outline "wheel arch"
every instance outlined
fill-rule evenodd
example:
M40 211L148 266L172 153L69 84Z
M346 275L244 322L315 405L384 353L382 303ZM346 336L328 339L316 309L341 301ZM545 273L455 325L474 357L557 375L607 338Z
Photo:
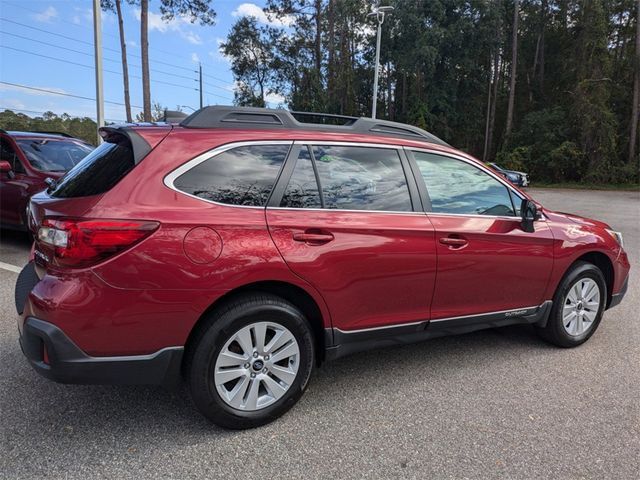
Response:
M603 274L607 290L607 303L605 308L608 308L611 302L615 277L613 263L611 259L604 253L597 251L592 251L580 255L569 267L566 271L565 275L571 270L576 263L580 261L590 263L599 268Z
M297 307L305 316L310 324L316 349L316 361L319 366L325 358L325 322L321 308L311 294L299 286L283 281L258 281L235 288L218 298L206 309L195 323L188 336L185 345L185 352L189 352L193 345L194 339L198 338L198 332L205 322L207 317L212 311L222 308L226 304L245 294L252 293L269 293L280 297Z

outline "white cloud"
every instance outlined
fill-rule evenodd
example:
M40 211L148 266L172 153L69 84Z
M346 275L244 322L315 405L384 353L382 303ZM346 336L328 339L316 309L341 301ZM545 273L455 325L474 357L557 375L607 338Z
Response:
M136 41L131 40L127 40L126 42L127 46L134 48L138 48L138 45Z
M294 16L286 15L281 18L278 18L272 13L267 14L260 6L252 3L242 3L232 12L232 16L237 17L254 17L261 23L276 26L290 26L295 22Z
M265 100L268 104L277 106L280 105L284 104L285 100L285 98L281 95L276 93L270 92L265 95Z
M47 8L40 13L33 15L33 17L36 21L44 23L50 23L52 19L57 17L58 13L56 9L52 6L48 6Z
M203 42L200 36L192 31L184 29L184 26L192 23L189 17L185 16L175 16L172 20L166 21L162 19L162 15L149 11L148 14L148 25L149 31L157 31L161 33L173 32L177 33L188 42L195 45L201 45ZM141 13L141 9L137 8L133 10L134 17L140 22Z
M197 53L193 52L191 55L191 60L195 63L199 63L200 61L200 59Z
M17 99L9 98L4 98L1 103L3 108L19 110L24 110L26 106L23 102Z
M196 45L201 45L203 42L200 36L197 34L193 32L188 31L186 32L181 32L181 35L190 43Z

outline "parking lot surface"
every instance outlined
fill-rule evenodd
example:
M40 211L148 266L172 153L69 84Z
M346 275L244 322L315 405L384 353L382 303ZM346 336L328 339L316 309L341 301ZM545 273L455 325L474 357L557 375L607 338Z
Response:
M195 411L185 389L170 392L161 388L58 385L38 376L25 362L18 345L13 289L17 274L0 267L0 478L54 478L75 479L104 478L256 478L591 478L640 479L640 281L640 193L531 189L533 196L547 207L601 219L623 232L632 267L631 286L622 304L607 312L595 336L577 349L560 349L541 342L530 327L510 327L433 340L419 344L362 353L327 364L315 372L307 392L295 408L275 423L252 431L224 431L212 425ZM29 243L23 236L2 231L0 262L21 267L28 259Z

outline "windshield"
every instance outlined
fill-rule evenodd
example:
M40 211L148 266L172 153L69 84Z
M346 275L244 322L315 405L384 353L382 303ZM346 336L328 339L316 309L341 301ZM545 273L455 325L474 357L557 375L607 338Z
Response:
M48 172L65 172L69 170L79 163L88 154L95 148L86 144L71 140L45 139L21 139L15 140L26 156L31 165L38 170Z

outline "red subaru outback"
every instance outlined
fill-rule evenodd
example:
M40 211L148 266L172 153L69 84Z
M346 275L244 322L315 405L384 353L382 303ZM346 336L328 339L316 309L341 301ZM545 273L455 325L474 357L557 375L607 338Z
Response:
M248 428L269 422L286 412L303 394L314 365L364 349L413 342L433 337L513 324L532 324L544 339L563 347L579 346L595 332L605 310L619 303L627 289L629 266L621 235L600 221L549 211L480 163L424 131L411 126L378 120L345 118L343 126L304 123L315 117L278 110L207 107L186 118L179 126L125 126L101 129L105 142L47 191L32 197L28 219L35 238L32 259L18 279L16 294L22 350L36 371L48 378L65 383L118 383L169 384L185 376L198 409L217 424L231 428Z

